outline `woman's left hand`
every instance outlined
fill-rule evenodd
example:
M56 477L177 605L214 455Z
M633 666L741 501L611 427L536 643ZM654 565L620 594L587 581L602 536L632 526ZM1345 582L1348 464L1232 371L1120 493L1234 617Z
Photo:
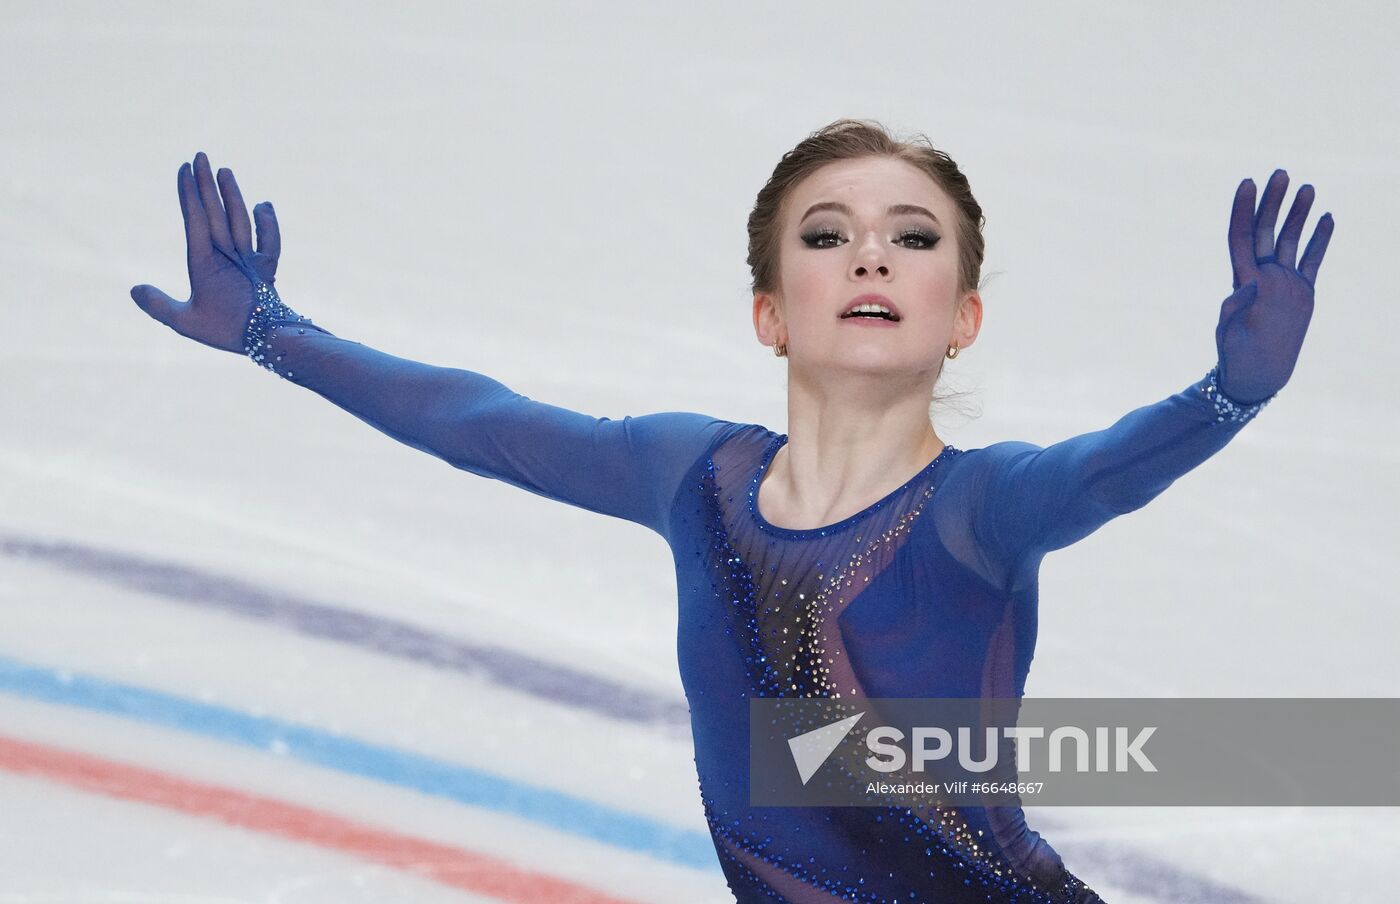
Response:
M1228 235L1229 249L1234 277L1234 293L1224 300L1216 333L1220 389L1230 399L1245 406L1270 398L1290 379L1314 308L1314 283L1335 225L1330 212L1319 219L1300 262L1295 266L1298 241L1314 197L1314 187L1305 183L1299 190L1275 243L1274 227L1289 181L1282 168L1272 174L1256 213L1254 180L1246 178L1237 189Z

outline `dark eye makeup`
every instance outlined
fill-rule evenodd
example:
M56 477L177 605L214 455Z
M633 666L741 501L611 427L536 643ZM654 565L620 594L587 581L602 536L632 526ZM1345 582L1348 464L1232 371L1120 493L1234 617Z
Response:
M832 248L845 241L844 236L835 229L823 227L811 230L802 234L801 239L808 246L814 248ZM909 247L917 249L926 249L934 247L939 240L939 236L927 230L918 228L910 228L902 231L895 241L902 242L913 239L919 243ZM828 240L835 240L835 244L824 244Z

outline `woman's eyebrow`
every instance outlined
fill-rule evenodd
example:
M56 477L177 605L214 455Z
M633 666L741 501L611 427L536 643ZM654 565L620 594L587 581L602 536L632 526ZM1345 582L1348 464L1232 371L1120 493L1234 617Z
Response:
M926 208L920 206L907 204L898 204L890 206L887 210L888 215L917 214L926 216L941 225L936 216ZM799 224L815 213L828 210L838 212L848 216L852 215L851 209L843 203L837 202L819 202L807 210Z

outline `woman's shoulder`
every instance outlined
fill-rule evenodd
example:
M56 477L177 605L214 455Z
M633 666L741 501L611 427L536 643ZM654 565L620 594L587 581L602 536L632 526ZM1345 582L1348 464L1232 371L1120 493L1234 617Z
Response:
M1043 451L1043 447L1030 442L1018 440L1003 440L983 446L966 449L954 448L952 456L941 474L944 482L983 484L986 480L995 479L1018 459Z
M1027 441L1017 440L1003 440L984 446L958 450L958 459L966 461L975 465L984 466L991 464L999 464L1023 455L1042 451L1043 447Z
M667 411L650 414L629 416L623 419L630 444L647 450L652 456L689 463L698 460L722 458L727 460L752 458L759 455L780 436L761 424L730 420L692 411Z
M722 486L740 487L760 470L777 450L786 437L762 424L747 422L724 421L715 431L699 462Z
M711 451L715 455L730 457L739 456L753 458L775 449L787 436L761 424L746 422L726 422L726 426L721 430Z
M629 415L621 418L621 425L631 441L653 448L674 447L698 453L711 449L748 425L742 424L699 412L676 410L637 415ZM609 418L601 418L599 422L607 422Z

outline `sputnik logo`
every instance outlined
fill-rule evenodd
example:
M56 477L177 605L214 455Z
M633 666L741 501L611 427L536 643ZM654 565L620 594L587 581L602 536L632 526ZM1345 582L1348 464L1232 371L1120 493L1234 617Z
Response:
M788 739L788 744L803 785L814 775L855 725L864 716L863 712L833 723Z

